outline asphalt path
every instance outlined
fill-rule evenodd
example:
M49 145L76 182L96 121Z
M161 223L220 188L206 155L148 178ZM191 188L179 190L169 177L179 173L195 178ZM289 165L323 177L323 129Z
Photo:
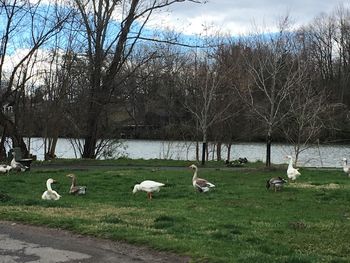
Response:
M189 262L190 258L180 256L170 253L156 251L145 246L137 246L121 242L117 242L89 237L73 234L67 231L27 225L2 221L0 224L0 263L54 263L59 262L82 263L124 263L161 262L174 263Z

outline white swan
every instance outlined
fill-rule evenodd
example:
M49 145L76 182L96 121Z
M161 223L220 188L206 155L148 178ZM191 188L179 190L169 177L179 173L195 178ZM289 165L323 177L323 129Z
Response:
M198 169L196 165L192 164L193 165L188 166L194 170L194 174L192 180L193 187L199 191L200 192L208 192L210 189L215 187L215 185L211 183L204 179L197 177L197 175Z
M298 178L297 177L301 175L299 171L297 170L299 169L294 168L293 165L292 156L288 155L287 158L289 159L289 163L287 171L287 175L290 180L294 181Z
M72 194L82 195L86 194L87 187L85 186L77 186L76 183L76 176L73 174L67 174L66 176L72 179L72 183L70 187L69 193Z
M12 152L13 158L11 161L11 165L12 169L13 169L17 171L25 171L29 169L29 167L25 166L19 162L18 163L15 159L15 152Z
M347 159L345 158L343 158L343 170L349 177L350 175L350 167L347 162Z
M0 165L0 173L9 173L9 172L12 168L12 166L6 165Z
M42 197L43 200L59 200L61 196L56 191L52 190L51 185L51 184L57 182L51 178L49 178L46 183L47 189L43 194Z
M161 187L165 185L162 183L156 182L151 180L147 180L140 183L141 184L136 184L134 187L133 191L131 191L135 194L138 191L143 191L147 192L148 199L152 200L152 193L155 192L159 192Z

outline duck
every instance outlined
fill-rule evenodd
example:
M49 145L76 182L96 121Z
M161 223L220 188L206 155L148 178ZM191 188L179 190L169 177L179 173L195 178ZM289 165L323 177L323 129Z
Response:
M62 197L54 190L52 190L51 185L52 183L56 183L56 181L51 178L49 178L46 183L47 189L42 195L42 199L45 200L58 200Z
M275 192L281 190L283 187L284 183L287 183L287 180L286 180L279 176L280 177L275 177L268 180L267 180L266 184L266 188L268 189L270 188L274 189Z
M288 155L287 157L289 160L289 164L287 170L287 177L293 181L294 181L302 174L297 170L299 169L294 168L293 165L292 156Z
M12 167L13 166L7 165L3 164L5 165L0 165L0 173L7 173L7 175L12 168Z
M347 162L347 159L345 158L343 158L343 170L350 178L350 167Z
M139 184L135 184L135 185L132 192L133 192L134 195L137 191L143 191L147 192L147 196L150 201L152 198L152 193L154 192L158 192L160 191L160 187L164 186L165 184L150 180L145 180Z
M25 166L19 162L18 163L15 159L15 152L12 152L13 158L11 161L11 166L13 170L20 171L25 171L29 169L29 167Z
M82 195L86 194L87 188L86 186L77 186L76 183L76 176L73 174L67 174L66 176L72 179L72 183L70 187L69 193L75 195Z
M208 192L210 189L215 187L215 185L211 183L204 179L197 177L197 175L198 169L196 165L193 164L188 167L191 168L194 170L194 174L192 180L193 187L200 192Z

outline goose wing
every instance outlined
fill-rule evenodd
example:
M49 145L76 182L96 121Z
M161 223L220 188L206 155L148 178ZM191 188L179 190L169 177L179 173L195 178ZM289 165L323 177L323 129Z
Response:
M72 194L79 194L77 195L85 194L86 192L87 187L85 186L72 186L70 189L69 193Z
M199 178L195 181L195 185L200 188L211 187L215 187L215 185L211 184L211 183L204 179Z
M165 185L162 183L157 182L149 180L145 180L147 181L143 181L140 185L140 189L144 191L149 192L159 191L160 187Z

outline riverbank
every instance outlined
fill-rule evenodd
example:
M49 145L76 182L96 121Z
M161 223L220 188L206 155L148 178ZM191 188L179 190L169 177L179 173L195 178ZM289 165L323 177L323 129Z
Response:
M109 153L109 156L101 156L101 159L116 159L123 157L133 159L140 159L149 160L153 159L180 160L196 160L196 143L192 141L172 141L150 140L121 140L119 146ZM300 154L297 166L308 167L341 167L343 157L350 159L350 150L349 145L331 144L327 145L310 145ZM234 143L231 149L231 160L237 159L241 157L245 157L251 162L264 162L266 158L266 147L265 143ZM75 159L80 157L79 151L73 147L71 139L59 138L56 148L56 154L57 158L68 159ZM271 151L271 162L277 164L286 164L286 155L295 155L293 146L288 144L279 144L277 143L272 145ZM31 154L36 155L39 161L44 159L43 142L43 138L32 138L30 144L30 150ZM209 160L216 160L216 151L209 145ZM224 161L227 157L227 148L223 146L221 156Z

